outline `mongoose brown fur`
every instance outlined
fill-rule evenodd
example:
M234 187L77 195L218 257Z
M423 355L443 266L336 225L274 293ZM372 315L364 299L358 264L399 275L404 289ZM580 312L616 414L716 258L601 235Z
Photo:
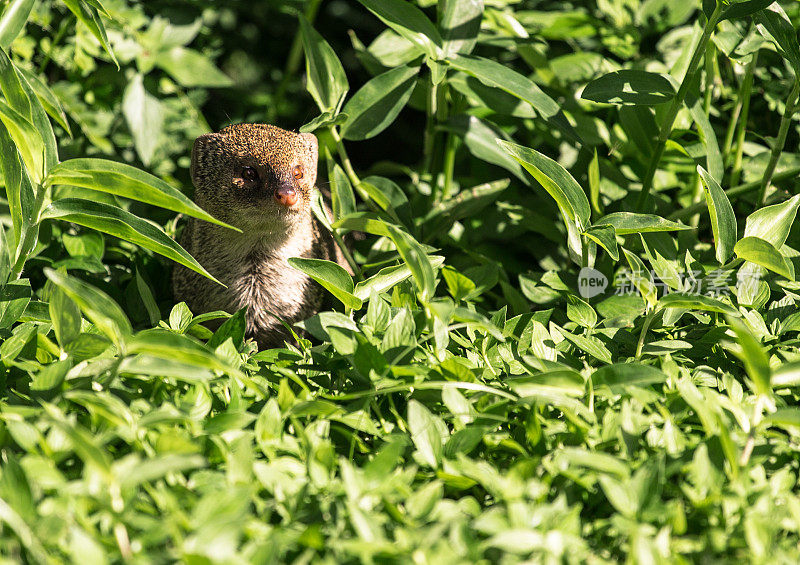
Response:
M191 155L191 173L197 204L217 218L240 229L241 233L190 217L179 241L212 275L225 284L227 289L184 267L176 266L173 276L173 289L176 300L184 300L195 314L217 310L233 312L246 308L247 335L255 338L261 348L279 346L290 337L280 320L292 324L314 315L322 305L324 291L309 277L288 265L287 258L298 257L334 260L350 271L329 231L315 217L311 208L317 174L318 144L314 134L291 132L266 124L238 124L196 138Z

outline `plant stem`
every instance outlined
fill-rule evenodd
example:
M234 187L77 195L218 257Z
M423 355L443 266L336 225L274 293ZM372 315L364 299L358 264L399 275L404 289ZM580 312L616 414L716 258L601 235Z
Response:
M588 238L585 236L581 236L581 267L584 268L588 267Z
M778 160L785 144L786 138L790 124L797 107L798 96L800 93L800 81L796 80L788 97L777 137L772 148L769 162L763 176L757 204L759 207L764 205L767 192L772 180Z
M427 118L424 136L423 174L430 174L433 157L433 147L436 131L435 127L436 123L437 101L437 95L438 85L431 83L430 90L427 102Z
M17 247L15 261L9 276L9 280L19 280L25 265L30 256L30 252L35 248L38 235L40 219L45 196L48 188L38 183L35 188L35 194L34 213L31 221L24 231Z
M745 133L748 120L754 70L757 64L758 52L753 54L747 69L743 82L743 88L741 104L741 114L737 125L736 138L736 147L730 183L734 185L738 183L741 175Z
M742 184L724 191L729 198L746 194L753 192L761 186L761 180ZM679 220L693 215L705 208L706 204L701 202L675 212L666 217L671 220ZM795 177L800 175L800 167L794 167L775 174L772 180L777 181Z
M756 430L762 419L765 399L764 394L759 394L754 405L754 412L749 431L747 440L742 452L739 462L740 466L746 466L748 463L754 448Z
M642 351L646 335L655 317L660 311L658 308L654 308L646 317L643 323L637 343L637 346L635 355L635 359L638 360L641 356Z
M643 211L652 186L654 176L679 110L682 106L699 64L705 52L706 45L720 18L722 13L723 4L718 2L711 16L706 23L701 38L695 49L684 77L677 93L668 109L659 133L659 137L646 173L642 183L642 187L637 204L637 210Z

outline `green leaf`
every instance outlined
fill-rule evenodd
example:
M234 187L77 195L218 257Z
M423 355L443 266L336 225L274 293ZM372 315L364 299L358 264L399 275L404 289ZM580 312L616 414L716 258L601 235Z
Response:
M794 269L792 263L788 260L769 242L757 237L749 236L743 238L735 244L734 251L739 258L749 261L785 277L790 280L794 280Z
M390 224L386 224L387 235L394 243L401 257L411 271L423 302L433 296L436 284L435 274L429 258L420 245L411 235Z
M129 165L103 159L89 158L79 158L65 161L53 168L45 180L46 185L70 185L112 194L151 204L225 227L239 231L235 228L214 218L203 210L177 189L158 178L146 172Z
M304 17L300 17L300 30L306 58L307 89L317 104L321 112L331 112L337 115L349 87L345 72L336 54L330 46Z
M13 41L19 34L25 26L36 1L34 0L12 0L6 4L0 19L0 48L7 50Z
M204 55L192 49L176 46L169 50L161 53L155 58L155 64L160 67L182 86L188 88L204 87L211 88L225 88L233 86L232 80L215 66L213 62Z
M672 292L661 297L658 302L658 306L662 308L673 308L708 311L719 313L737 317L741 315L736 309L731 306L712 297L699 294L678 293Z
M625 105L655 105L667 102L675 97L675 90L668 78L661 74L637 70L626 69L609 73L593 80L587 84L582 93L581 98L595 102Z
M24 116L15 110L4 101L0 100L0 119L6 127L20 154L30 177L37 183L44 179L47 152L41 135L30 121Z
M412 440L415 446L421 455L423 461L433 468L438 468L441 459L442 449L442 443L438 428L435 421L435 418L426 407L416 400L411 400L408 405L408 425Z
M159 143L162 134L164 119L164 114L162 106L159 100L148 93L143 85L143 76L137 73L133 76L125 90L122 102L122 110L129 128L133 137L135 148L142 162L146 165L150 163L156 148Z
M775 0L746 0L742 1L732 1L728 7L723 12L720 21L743 18L754 14L766 8L772 4Z
M590 199L592 207L598 214L603 214L603 208L600 199L600 174L598 153L595 147L593 153L593 157L589 164L587 173L589 185Z
M15 250L23 233L32 220L33 208L35 199L32 185L20 155L15 144L6 127L0 122L0 166L2 170L6 193L13 230L13 240L8 242ZM8 258L13 261L13 257Z
M609 253L609 256L615 261L619 260L619 251L616 239L616 232L614 227L610 225L593 225L582 234L594 241Z
M618 393L623 391L625 386L633 386L642 387L654 384L663 383L666 379L666 375L660 370L654 367L637 363L618 363L599 368L592 375L591 379L594 387L603 386L607 386L611 389L612 393Z
M697 170L705 187L705 196L710 216L716 251L716 258L719 263L724 264L730 257L736 244L737 230L737 223L733 209L727 196L714 178L702 167L698 165Z
M32 297L30 282L26 279L20 280L10 281L0 288L0 329L8 328L18 321L25 311Z
M330 158L327 159L328 173L328 177L330 185L332 210L334 221L356 211L356 204L355 197L352 186L346 174L342 168Z
M63 348L79 336L81 328L81 314L78 306L64 291L59 288L54 288L49 300L48 309L58 343Z
M643 214L628 212L616 212L606 215L595 222L596 225L610 225L614 227L618 235L624 235L636 233L642 233L695 229L690 226L676 222L671 221L659 216L650 214Z
M130 322L120 306L108 295L85 282L81 280L45 267L44 273L50 280L80 307L90 321L103 333L119 346L132 331Z
M359 0L359 2L401 36L423 50L430 59L437 60L441 59L443 55L442 50L443 41L437 29L419 8L405 0Z
M126 341L126 349L129 354L143 354L158 358L193 366L203 369L218 370L240 378L244 376L239 370L226 362L205 346L184 335L161 329L152 329L141 332Z
M531 80L502 64L485 58L465 55L458 55L448 59L448 63L455 68L476 78L488 86L500 89L530 104L540 116L579 143L580 139L556 102L546 94Z
M531 182L525 173L519 162L512 157L498 145L497 138L510 140L505 132L495 124L472 115L460 115L450 118L444 127L448 130L461 136L465 145L472 155L484 161L502 167L527 184Z
M800 76L800 47L794 27L781 6L777 3L771 3L768 8L758 12L754 19L758 23L757 27L760 33L769 39L771 37L777 45L779 51L789 63L794 71L796 78Z
M754 390L758 394L770 394L772 389L770 384L771 372L769 364L769 359L760 342L755 338L742 321L729 316L728 323L736 334L737 340L742 350L737 354L743 362L747 373L752 381Z
M105 28L97 9L84 0L63 0L64 4L68 7L82 24L86 26L99 42L103 48L108 54L119 70L119 64L114 53L110 46Z
M403 265L392 266L384 268L374 275L356 284L353 294L363 301L369 299L372 291L380 294L390 289L413 275L408 265L402 264ZM441 266L444 262L444 257L438 256L428 256L431 266L435 268Z
M72 131L61 103L49 86L37 75L32 72L25 69L16 68L20 72L27 81L47 114L50 115L71 137Z
M483 16L484 6L483 0L444 0L439 3L440 9L438 24L443 41L443 51L445 56L451 56L458 53L469 54L475 46L480 29Z
M103 203L79 199L67 198L52 203L42 212L42 219L58 219L82 225L123 239L160 254L220 284L217 280L200 265L185 249L164 233L161 228L126 211Z
M517 144L498 139L497 143L529 172L555 200L567 220L578 224L578 228L582 230L588 226L591 213L589 202L583 190L571 174L557 162L537 151ZM612 223L607 221L599 223Z
M769 206L759 209L747 217L744 233L744 237L754 236L770 242L775 248L780 248L785 242L800 206L800 195L796 195L782 203Z
M320 259L292 257L288 259L289 265L305 273L327 290L347 307L356 310L361 308L362 300L354 295L354 284L352 278L345 269L334 262Z
M362 140L371 138L377 135L393 123L399 113L409 100L416 84L416 77L419 72L419 67L397 67L373 78L361 87L344 106L343 112L347 114L348 119L342 127L341 134L345 139L354 140Z

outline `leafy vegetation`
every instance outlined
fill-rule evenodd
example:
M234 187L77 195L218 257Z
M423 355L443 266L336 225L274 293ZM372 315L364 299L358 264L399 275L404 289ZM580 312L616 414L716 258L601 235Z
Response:
M195 1L8 0L0 14L0 167L4 188L0 237L0 468L0 555L8 562L260 563L295 562L792 562L798 561L800 389L797 193L800 4L755 0L554 2L511 0L296 0L211 6ZM329 262L295 258L286 266L308 272L340 305L302 322L296 343L263 352L245 338L243 312L193 312L170 297L169 272L173 262L207 273L174 239L187 215L216 222L189 199L188 156L193 137L233 121L266 121L319 136L321 178L331 194L334 236L362 231L348 256L356 276ZM213 333L203 323L225 320Z

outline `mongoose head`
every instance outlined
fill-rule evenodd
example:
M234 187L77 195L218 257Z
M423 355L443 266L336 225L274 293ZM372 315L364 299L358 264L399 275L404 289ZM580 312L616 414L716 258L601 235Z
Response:
M194 143L191 160L191 175L194 186L196 202L215 217L245 230L260 229L272 230L291 223L309 212L317 174L318 146L316 137L309 133L293 133L271 125L261 124L238 124L226 127L219 132L202 135Z

